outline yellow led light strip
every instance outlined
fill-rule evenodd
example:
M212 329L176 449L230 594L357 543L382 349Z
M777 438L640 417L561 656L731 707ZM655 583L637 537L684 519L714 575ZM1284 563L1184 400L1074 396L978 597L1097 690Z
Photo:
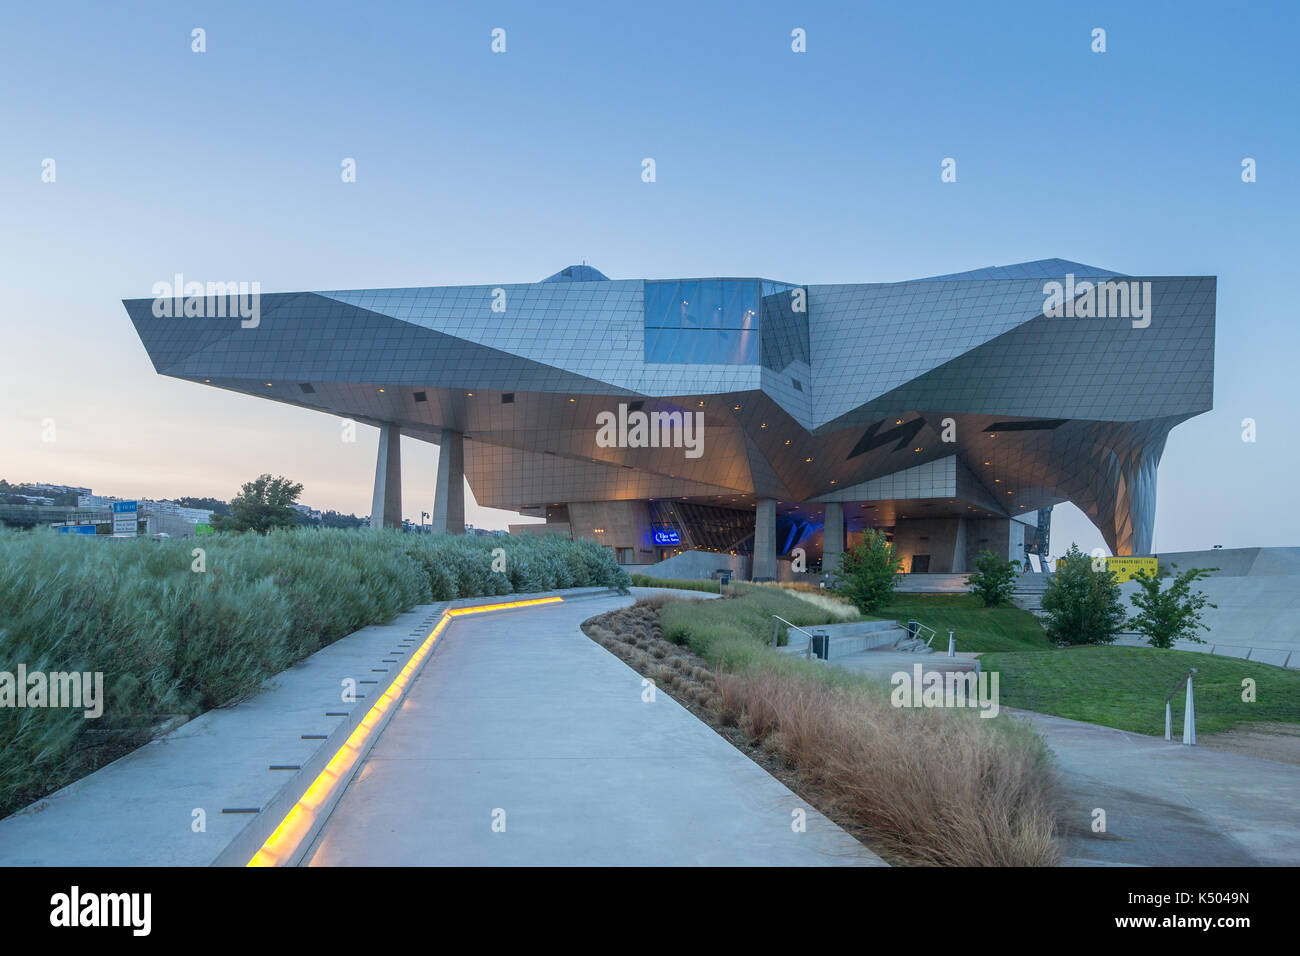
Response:
M561 597L548 597L507 603L466 607L448 610L444 613L453 617L475 614L483 612L550 604L563 602Z
M399 700L416 669L454 617L486 612L558 603L562 603L562 597L545 598L446 610L429 635L318 776L248 863L247 867L271 867L279 865L294 852L313 825L318 811L330 796L341 779L346 779L355 766L363 745L384 714Z

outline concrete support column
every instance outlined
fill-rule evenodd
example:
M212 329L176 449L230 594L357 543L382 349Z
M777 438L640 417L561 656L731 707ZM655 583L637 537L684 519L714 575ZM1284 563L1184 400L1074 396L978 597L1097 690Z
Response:
M441 433L432 525L434 533L464 534L464 465L463 434L444 428Z
M380 427L380 431L370 524L372 528L402 527L400 441L401 434L399 425L386 423Z
M842 502L826 502L825 509L822 567L823 574L838 568L844 551L845 533Z
M773 580L776 574L776 524L775 499L763 498L756 502L756 519L752 576L754 581Z

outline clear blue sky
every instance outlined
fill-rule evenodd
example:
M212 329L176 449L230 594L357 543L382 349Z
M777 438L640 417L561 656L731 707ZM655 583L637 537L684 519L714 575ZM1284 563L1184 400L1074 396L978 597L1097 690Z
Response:
M760 275L802 283L891 281L1056 255L1133 274L1209 274L1219 276L1216 410L1175 429L1161 469L1156 548L1300 544L1300 519L1288 493L1300 468L1295 442L1297 313L1287 286L1295 273L1300 148L1296 4L1040 3L984 4L546 4L240 3L8 4L0 15L0 266L6 305L0 316L0 478L85 483L106 494L230 496L261 470L304 480L305 502L368 513L375 435L341 446L335 419L156 377L119 302L171 276L259 281L264 291L535 280L583 258L612 277ZM433 449L406 443L407 515L431 509ZM1070 507L1058 509L1053 547L1099 545L1101 537ZM1258 183L1242 184L1239 164L1248 155L1258 162ZM939 162L956 158L958 182L940 183ZM641 158L657 160L658 182L640 182ZM501 527L505 514L471 510L470 520ZM342 158L356 158L358 182L340 182ZM507 53L490 52L492 28L507 30ZM790 52L792 28L807 30L807 53ZM1090 52L1092 28L1107 30L1107 53ZM1257 419L1258 442L1242 443L1240 421ZM207 53L190 52L192 28L206 29ZM56 159L57 182L41 183L41 161ZM46 419L53 419L57 441L40 441Z

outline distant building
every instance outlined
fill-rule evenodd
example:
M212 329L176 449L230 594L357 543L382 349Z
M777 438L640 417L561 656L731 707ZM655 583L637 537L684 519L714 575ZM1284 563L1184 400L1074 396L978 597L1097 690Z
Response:
M89 495L92 489L71 486L50 484L46 483L28 483L23 486L39 490L54 492L60 494L66 494Z

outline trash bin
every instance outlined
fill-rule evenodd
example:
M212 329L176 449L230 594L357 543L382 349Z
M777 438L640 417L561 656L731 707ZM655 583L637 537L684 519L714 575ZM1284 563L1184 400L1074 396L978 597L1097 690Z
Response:
M813 632L811 639L813 656L822 660L828 660L829 654L829 634L818 632Z

